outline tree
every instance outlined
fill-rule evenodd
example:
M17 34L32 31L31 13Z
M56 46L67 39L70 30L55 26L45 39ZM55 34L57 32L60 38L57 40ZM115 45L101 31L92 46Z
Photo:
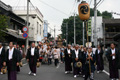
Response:
M94 16L94 9L90 8L90 16ZM102 16L101 12L98 10L97 11L97 16Z
M106 11L105 11L103 12L102 13L102 17L105 19L111 19L112 18L112 14L110 12Z
M66 23L68 23L68 43L71 43L69 44L74 43L74 16L71 16L67 19L63 19L62 26L61 25L62 37L64 39L66 39ZM82 44L83 41L82 40L83 33L82 32L82 27L83 25L82 24L83 20L82 22L77 14L76 19L76 24L75 22L76 26L76 43L78 44ZM103 16L103 18L112 18L112 14L108 12L106 12L106 11L102 13L98 10L97 11L97 16ZM90 11L90 15L91 17L94 16L94 9L91 8ZM85 31L85 37L86 35L86 29ZM86 36L85 38L87 38Z
M6 34L1 30L6 30L6 29L8 26L8 22L9 18L7 16L3 15L0 14L0 41L4 42L5 40L4 36L6 36Z
M66 22L68 25L68 35L69 33L68 38L68 43L73 43L74 41L74 16L70 16L72 17L69 17L69 19L64 19L61 27L62 33L62 38L65 39L66 39ZM78 14L76 17L76 43L78 44L82 44L82 37L81 34L82 36L81 30L82 32L82 21L80 20Z

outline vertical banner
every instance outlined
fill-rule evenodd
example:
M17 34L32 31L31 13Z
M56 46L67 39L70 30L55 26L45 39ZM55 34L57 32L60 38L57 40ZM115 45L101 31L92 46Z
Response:
M89 19L88 22L88 36L91 36L92 35L91 28L91 19Z
M44 23L44 37L47 37L48 35L48 21L45 20Z

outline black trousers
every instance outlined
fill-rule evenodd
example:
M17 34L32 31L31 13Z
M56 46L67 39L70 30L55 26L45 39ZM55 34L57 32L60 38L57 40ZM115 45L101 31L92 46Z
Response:
M53 59L56 61L54 63L56 67L58 64L58 59Z
M51 59L52 58L48 58L48 65L51 64L52 64Z

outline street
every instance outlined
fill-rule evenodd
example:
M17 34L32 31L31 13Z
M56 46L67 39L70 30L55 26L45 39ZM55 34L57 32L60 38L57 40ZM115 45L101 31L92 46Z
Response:
M64 64L60 64L59 68L57 68L53 65L46 65L48 64L44 65L46 64L42 65L41 67L37 68L37 76L36 77L31 75L28 75L29 69L28 65L24 65L21 69L21 72L17 74L17 78L19 78L16 80L44 80L42 79L47 80L75 80L73 79L78 80L85 80L81 77L83 76L80 76L76 78L73 77L73 74L65 74L64 71ZM98 75L95 71L94 75L95 73L95 77L94 80L109 80L109 76L105 73L104 72L99 74ZM7 80L7 75L6 74L4 75L0 75L0 80ZM107 71L107 68L106 69Z

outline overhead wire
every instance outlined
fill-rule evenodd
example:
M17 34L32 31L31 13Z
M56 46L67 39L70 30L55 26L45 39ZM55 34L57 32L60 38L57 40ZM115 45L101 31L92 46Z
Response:
M40 0L38 1L48 6L61 13L67 16L69 16L69 15L62 11L46 3Z
M102 2L96 7L99 7L104 1L105 0L100 1Z
M31 5L35 10L36 8L30 0L30 2Z
M76 4L76 0L75 0L72 8L69 15L70 16L72 11L73 11L74 8Z
M16 9L18 6L20 2L20 0L19 0L17 4L17 6L16 4L14 9Z
M55 8L52 6L40 0L38 1L49 7L57 11L58 12L63 14L67 16L68 18L69 16L69 14L67 14L60 10L56 8ZM53 17L52 16L52 20L54 18L55 22L56 21L60 19L57 17ZM55 19L56 19L57 20L55 20Z
M92 0L90 0L89 6L90 4L91 6Z

